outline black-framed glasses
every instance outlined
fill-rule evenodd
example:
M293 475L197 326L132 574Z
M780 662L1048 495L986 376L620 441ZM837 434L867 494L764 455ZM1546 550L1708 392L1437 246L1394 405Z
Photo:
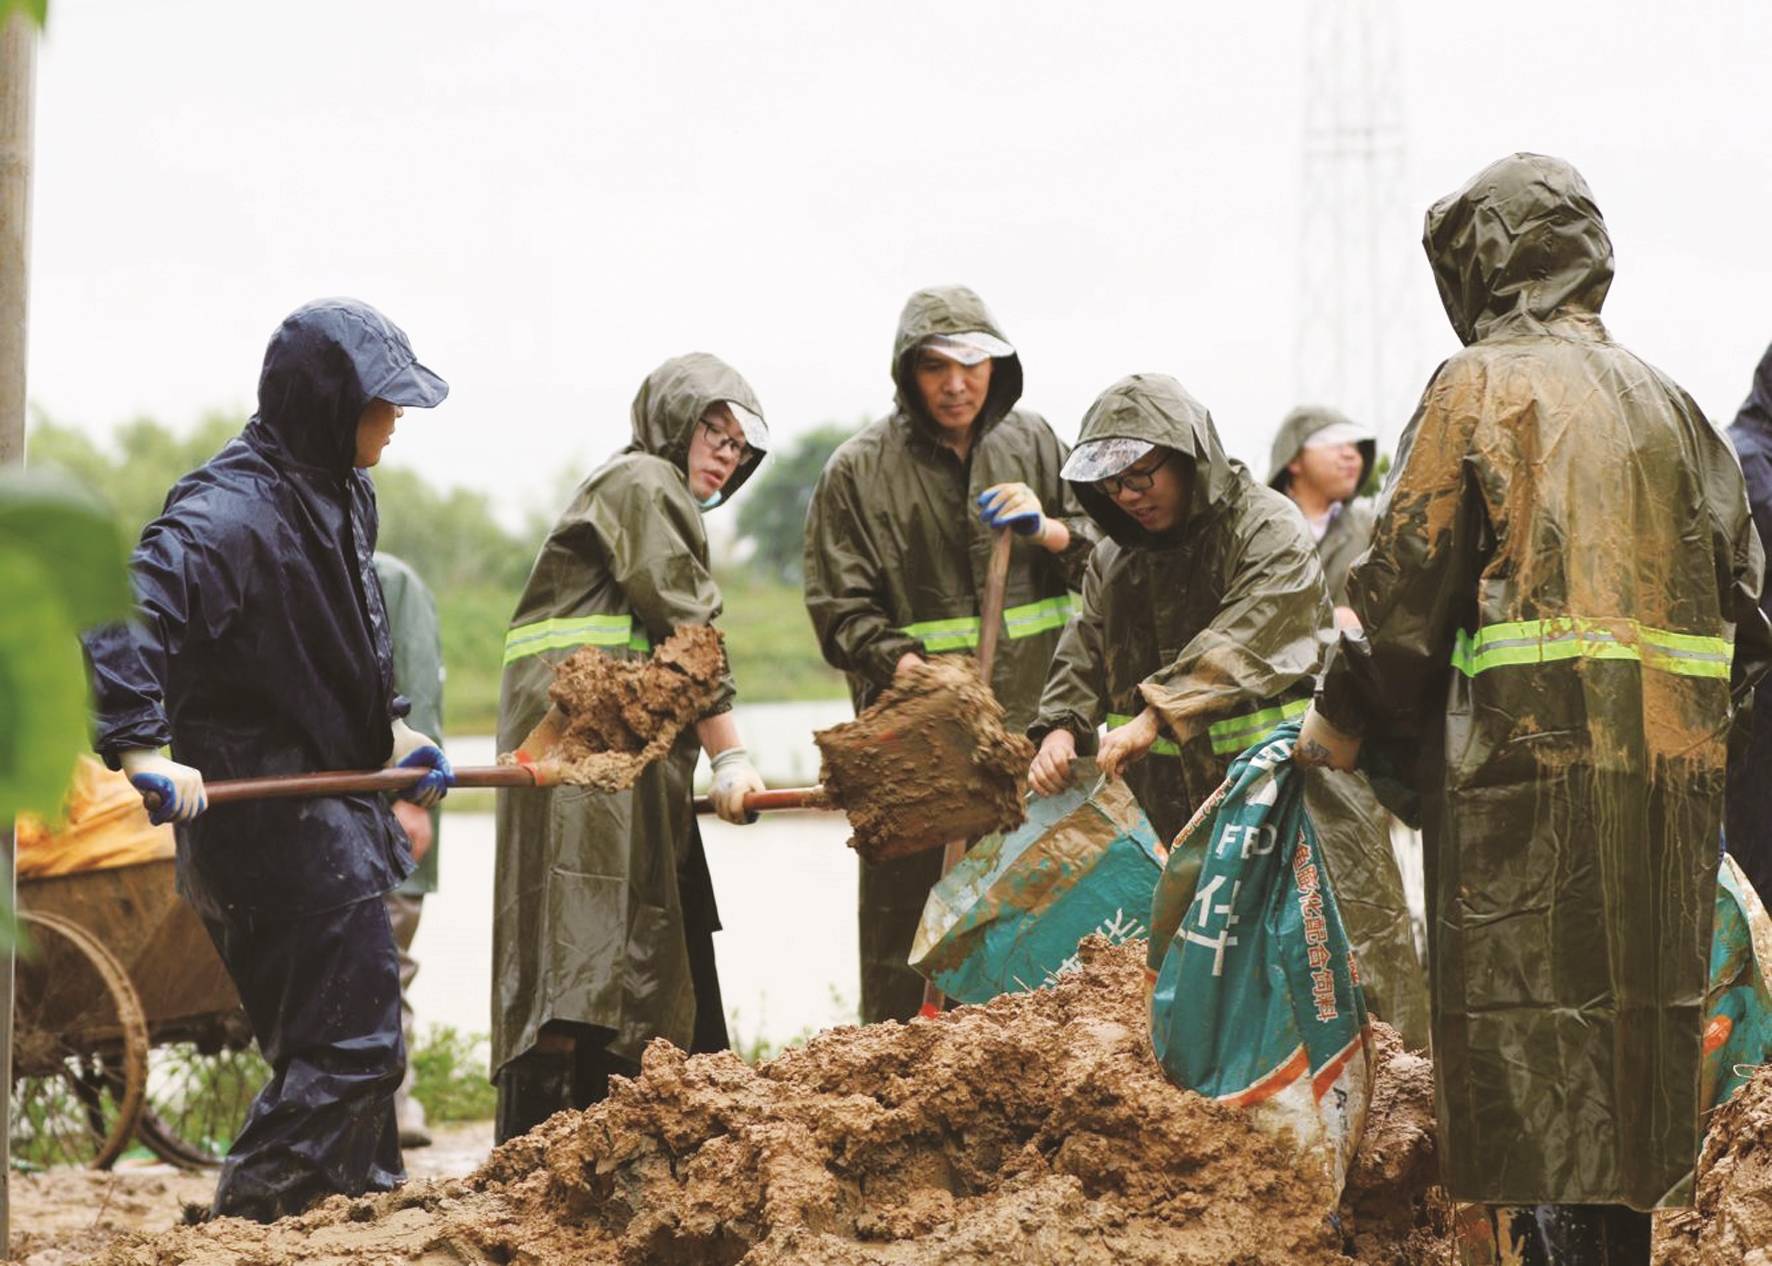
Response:
M731 451L741 462L750 456L753 450L746 441L731 436L704 417L699 420L699 425L703 428L706 441L716 455Z
M1102 493L1111 498L1117 497L1122 489L1137 493L1147 491L1152 487L1155 474L1173 455L1173 450L1166 450L1158 462L1141 470L1128 470L1119 475L1106 477L1095 481L1095 487Z

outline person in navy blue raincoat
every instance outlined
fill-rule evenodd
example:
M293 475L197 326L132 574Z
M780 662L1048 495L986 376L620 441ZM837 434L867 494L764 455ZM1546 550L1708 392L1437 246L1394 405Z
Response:
M376 464L404 407L433 407L447 396L447 383L418 362L404 333L375 309L356 300L330 298L298 308L272 334L260 376L258 414L214 458L173 485L160 516L146 527L130 564L140 609L136 621L93 630L84 639L95 700L95 750L161 801L155 819L177 821L179 889L201 915L239 993L273 1075L255 1101L221 1171L214 1212L268 1221L300 1210L321 1196L389 1189L404 1179L392 1106L404 1063L397 957L382 897L412 870L408 847L384 798L373 795L255 801L207 808L203 780L406 764L432 767L410 797L434 804L452 775L437 745L405 724L406 702L394 694L389 624L372 560L378 524L374 487L364 468Z
M1772 676L1755 688L1750 738L1741 750L1730 751L1726 806L1726 845L1763 899L1772 899ZM1762 545L1772 552L1772 350L1770 346L1758 365L1750 393L1728 430L1745 475L1749 505ZM1772 618L1772 600L1762 589L1760 607Z

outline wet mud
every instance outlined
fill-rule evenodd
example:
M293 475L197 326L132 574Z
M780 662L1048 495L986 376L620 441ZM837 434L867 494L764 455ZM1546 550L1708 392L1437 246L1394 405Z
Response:
M727 1054L690 1057L660 1041L648 1048L639 1079L617 1082L610 1100L584 1113L561 1113L528 1135L504 1145L469 1179L418 1183L386 1196L335 1199L269 1228L230 1220L117 1243L101 1260L111 1266L319 1263L694 1263L753 1266L799 1263L870 1266L992 1262L1292 1266L1349 1261L1320 1177L1302 1172L1290 1139L1257 1134L1244 1114L1171 1085L1149 1051L1140 943L1112 947L1094 937L1080 949L1081 967L1050 988L911 1022L832 1030L756 1069ZM1425 1081L1394 1040L1381 1046L1378 1143L1359 1152L1349 1186L1359 1197L1341 1216L1372 1261L1406 1261L1407 1221L1423 1194L1403 1189L1429 1171L1416 1121Z
M850 845L872 862L1020 826L1025 819L1026 774L1035 752L1028 739L1005 729L1003 709L979 677L975 661L965 657L947 656L906 669L871 706L855 719L815 734L822 758L821 779L830 795L847 812L853 832Z
M1655 1261L1663 1266L1772 1266L1772 1065L1764 1065L1713 1117L1698 1164L1694 1208L1657 1215Z
M609 792L630 788L646 766L668 753L685 727L703 715L718 697L726 667L721 633L708 626L679 626L647 659L617 659L591 647L581 649L559 664L548 696L565 720L557 759L564 781Z

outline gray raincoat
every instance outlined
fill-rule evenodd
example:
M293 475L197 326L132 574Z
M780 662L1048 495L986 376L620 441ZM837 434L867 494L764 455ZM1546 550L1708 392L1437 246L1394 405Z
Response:
M711 890L694 832L690 785L699 744L692 728L626 792L608 794L578 787L499 793L495 885L492 1072L531 1048L543 1023L568 1020L610 1031L609 1052L636 1062L646 1042L659 1035L690 1049L696 1011L680 890L705 892L711 918ZM729 400L762 417L755 396L741 375L713 356L697 353L668 361L646 379L632 406L633 442L583 481L538 554L507 634L498 737L500 751L512 750L545 713L555 664L584 645L624 658L644 655L681 624L711 625L722 610L721 596L710 573L707 537L685 474L692 429L710 405ZM751 476L763 454L753 451L724 488L726 501ZM731 683L709 716L730 708Z
M1030 737L1038 742L1052 729L1069 729L1083 754L1095 751L1097 725L1122 725L1150 705L1161 718L1161 735L1146 757L1128 767L1125 778L1162 839L1170 841L1224 778L1233 758L1277 725L1306 711L1331 615L1315 550L1293 502L1256 481L1224 452L1207 410L1168 375L1136 375L1123 379L1098 398L1084 419L1079 443L1115 437L1135 438L1173 450L1191 468L1191 495L1183 523L1160 536L1147 532L1090 483L1076 484L1078 498L1111 539L1098 546L1087 569L1080 615L1065 629ZM1387 839L1375 849L1344 775L1311 779L1308 801L1373 1008L1381 1016L1419 1011L1422 987L1401 882Z
M1361 759L1395 765L1420 794L1424 822L1433 1034L1442 1175L1454 1199L1507 1205L1610 1203L1642 1208L1687 1202L1697 1149L1701 1027L1718 862L1731 701L1763 670L1770 645L1758 597L1762 560L1739 469L1725 439L1675 383L1612 341L1598 315L1613 275L1612 243L1585 183L1565 161L1519 154L1490 166L1427 213L1425 245L1448 315L1466 347L1437 370L1406 433L1380 505L1374 543L1349 582L1363 635L1343 634L1317 705L1331 725L1366 740Z

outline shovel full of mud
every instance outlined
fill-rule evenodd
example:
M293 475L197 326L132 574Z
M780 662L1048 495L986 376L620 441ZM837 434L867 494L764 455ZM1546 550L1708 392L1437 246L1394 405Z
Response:
M1005 713L969 658L945 657L907 667L884 693L856 719L817 733L825 793L848 814L854 834L849 844L869 861L881 861L1018 826L1024 821L1025 775L1035 753L1029 740L1005 729Z

